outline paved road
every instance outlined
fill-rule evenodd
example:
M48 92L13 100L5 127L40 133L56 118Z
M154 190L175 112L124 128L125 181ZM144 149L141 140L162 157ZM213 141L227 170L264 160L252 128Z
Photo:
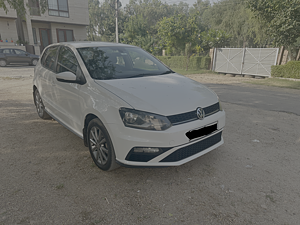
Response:
M269 87L265 86L257 87L259 86L244 86L221 84L204 84L214 90L219 96L221 101L255 108L265 110L292 113L300 116L300 91L282 88Z

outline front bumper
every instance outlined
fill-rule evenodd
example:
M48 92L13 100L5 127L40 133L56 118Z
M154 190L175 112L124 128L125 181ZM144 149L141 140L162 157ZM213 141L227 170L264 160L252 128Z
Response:
M119 164L129 166L145 167L162 166L179 166L209 152L223 144L222 132L225 125L225 111L220 111L208 117L203 120L199 120L179 125L174 126L164 131L156 131L140 130L126 127L122 125L112 124L106 124L112 139L116 155L116 159ZM167 150L146 162L133 161L125 160L130 150L135 147L163 148ZM196 139L190 141L185 134L191 130L203 127L217 122L217 130L209 135Z

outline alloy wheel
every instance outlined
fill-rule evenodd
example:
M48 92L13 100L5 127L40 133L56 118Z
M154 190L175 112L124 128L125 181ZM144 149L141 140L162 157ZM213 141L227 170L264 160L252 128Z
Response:
M91 128L89 138L90 136L90 144L92 152L94 157L100 165L104 165L107 163L109 155L109 152L107 142L102 132L98 127L95 126Z
M32 62L32 65L35 66L37 65L38 60L34 59Z
M0 65L1 67L5 67L7 64L5 60L0 60Z
M37 111L40 117L41 116L42 118L44 111L44 106L42 100L38 91L36 91L35 99L36 107Z

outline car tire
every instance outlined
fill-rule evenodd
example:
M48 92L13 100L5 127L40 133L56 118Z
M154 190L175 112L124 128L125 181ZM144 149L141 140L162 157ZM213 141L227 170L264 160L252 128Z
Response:
M0 65L1 67L5 67L7 64L6 60L1 59L0 61Z
M51 119L51 115L50 117L49 114L45 111L45 107L42 100L40 95L37 89L36 89L34 93L34 101L37 111L38 114L40 118L45 119L43 120Z
M32 66L36 66L38 62L38 59L33 59L31 62L31 64Z
M119 167L119 166L116 162L116 158L113 145L110 137L107 130L106 129L102 122L97 118L95 118L89 122L87 129L87 137L89 150L92 158L95 164L102 170L106 171L110 171L115 169Z

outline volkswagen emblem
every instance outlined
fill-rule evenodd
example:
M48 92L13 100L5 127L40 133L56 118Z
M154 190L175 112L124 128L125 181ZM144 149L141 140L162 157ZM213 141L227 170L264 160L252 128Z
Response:
M199 107L198 107L196 111L197 117L201 120L203 120L205 117L205 113L203 109Z

